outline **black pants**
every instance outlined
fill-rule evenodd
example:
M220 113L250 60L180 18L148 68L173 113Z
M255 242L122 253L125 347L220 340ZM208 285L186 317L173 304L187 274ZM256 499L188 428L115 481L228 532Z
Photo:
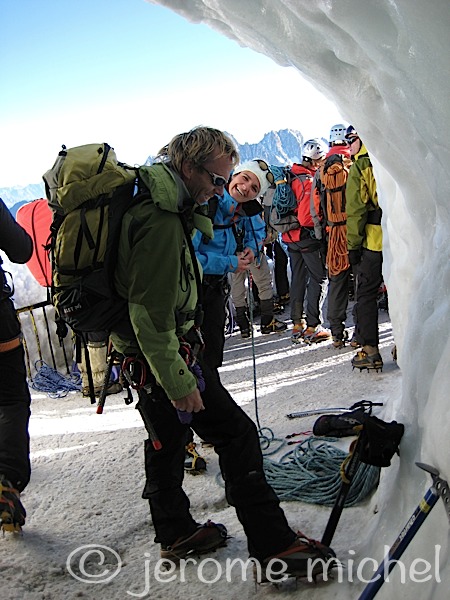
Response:
M0 471L12 484L18 491L23 491L29 481L31 471L29 455L29 438L28 429L30 414L30 394L26 379L26 371L23 347L21 343L19 346L6 352L0 352ZM8 299L0 301L0 342L5 342L20 336L20 326L12 302Z
M286 253L280 243L277 240L274 244L274 255L275 265L274 269L275 275L275 282L278 296L286 296L289 292L288 267L288 257Z
M294 243L289 243L288 246L292 275L291 286L291 318L294 323L299 323L303 316L304 299L306 293L306 319L308 327L315 327L323 322L322 308L326 297L328 284L326 268L324 262L324 256L322 252L319 248L309 252L301 251L299 245Z
M346 320L349 297L349 279L352 268L342 271L336 275L329 275L328 300L328 304L327 317L329 322L332 335L339 339L343 339Z
M206 365L202 365L206 388L202 394L205 410L194 414L191 426L201 439L214 445L224 480L227 501L234 507L247 537L249 554L260 560L281 551L289 546L295 538L295 534L288 524L275 493L266 480L263 469L263 462L256 425L235 402L220 382ZM188 426L181 424L175 409L160 387L153 400L140 390L140 407L150 419L162 444L162 450L156 451L148 439L145 444L146 485L142 496L148 499L156 534L155 541L164 544L170 544L180 536L189 535L195 531L197 524L190 513L190 502L182 487L184 472L185 443Z
M382 252L379 252L363 249L361 262L355 268L356 290L356 303L354 307L354 314L356 322L355 329L355 333L358 340L362 345L378 346L379 339L378 324L378 311L377 298L378 290L382 282L382 263L383 261Z
M201 328L205 344L203 355L204 362L213 370L216 370L222 366L225 340L225 327L226 315L225 306L226 298L224 277L205 276L203 286L203 308L204 314L202 327Z

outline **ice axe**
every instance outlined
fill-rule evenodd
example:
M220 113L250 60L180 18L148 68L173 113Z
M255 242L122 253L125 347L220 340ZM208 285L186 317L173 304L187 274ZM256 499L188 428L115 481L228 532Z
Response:
M374 598L389 574L410 543L440 497L442 498L449 521L450 523L450 495L448 483L440 477L439 471L435 468L424 463L416 462L417 466L430 474L432 478L432 484L394 542L377 571L363 591L358 600L371 600Z

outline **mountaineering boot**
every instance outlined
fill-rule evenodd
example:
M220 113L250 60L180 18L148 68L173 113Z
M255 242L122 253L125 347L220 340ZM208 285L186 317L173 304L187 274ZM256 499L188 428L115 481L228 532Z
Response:
M289 304L290 302L290 296L289 292L285 294L280 296L280 301L283 306L285 306Z
M275 315L282 314L284 311L284 307L280 302L278 299L274 299L273 308L273 314Z
M350 341L350 346L353 348L357 348L361 347L361 343L360 343L355 335L354 333Z
M301 343L303 339L304 331L305 333L307 325L305 319L301 319L298 323L294 323L294 324L291 336L291 342L297 344Z
M279 314L283 313L286 307L289 303L290 301L290 297L289 293L288 293L281 296L278 296L274 298L273 305L273 314Z
M348 340L348 333L345 329L344 332L333 336L332 338L333 340L332 344L334 348L340 349L346 346L345 345L345 344Z
M25 524L26 512L20 500L20 494L18 490L13 487L9 480L0 475L0 529L4 531L16 532L20 532L23 525Z
M123 386L118 382L110 382L106 390L106 395L110 395L119 393L123 391ZM103 385L98 387L94 387L94 395L98 398L101 394L103 389ZM82 387L82 393L83 397L89 397L90 393L89 386Z
M323 328L320 324L315 327L307 327L306 331L304 332L303 337L305 343L310 344L318 343L329 340L331 337L331 332L327 329Z
M274 318L269 323L265 325L261 324L261 326L260 330L262 334L279 333L285 331L287 328L287 324Z
M250 329L250 323L248 318L247 307L236 307L236 321L239 327L241 333L241 337L245 339L250 337L251 334Z
M365 345L352 359L351 361L353 369L358 368L360 369L360 373L364 369L375 369L377 373L379 369L382 371L383 367L383 361L381 356L378 350L378 347Z
M196 444L193 442L191 442L186 445L186 452L184 466L184 470L192 475L196 475L206 471L206 463L205 459L198 454L196 450Z
M269 334L275 332L281 332L287 330L287 324L274 318L273 313L273 298L268 300L261 300L261 325L260 330L262 334Z
M282 579L286 574L293 577L307 577L315 580L318 575L326 575L330 569L337 565L335 552L330 548L315 540L308 538L299 531L295 540L287 549L275 555L268 557L261 562L261 565L255 565L253 569L255 578L257 583L262 583L270 581L275 582L277 578ZM280 561L284 563L286 567L283 571L280 567ZM276 561L273 563L273 572L271 569L271 561Z
M340 349L344 347L345 345L345 341L339 336L333 336L333 340L332 344L334 348Z
M180 537L171 544L162 544L160 554L162 559L178 562L188 556L204 554L226 545L227 535L227 530L225 526L208 520L205 524L199 524L194 532L187 536Z

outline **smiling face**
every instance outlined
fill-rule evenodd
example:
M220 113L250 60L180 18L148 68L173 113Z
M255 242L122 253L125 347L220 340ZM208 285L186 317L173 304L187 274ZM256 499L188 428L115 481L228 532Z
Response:
M260 190L260 183L258 177L253 172L247 171L242 171L233 176L231 182L230 182L228 191L234 200L240 203L246 202L250 200L253 200L258 197Z
M213 155L201 165L194 165L190 160L183 162L182 177L184 182L191 196L197 204L203 204L216 194L223 195L224 190L224 186L229 179L231 171L234 167L233 159L229 156L222 156L218 157Z

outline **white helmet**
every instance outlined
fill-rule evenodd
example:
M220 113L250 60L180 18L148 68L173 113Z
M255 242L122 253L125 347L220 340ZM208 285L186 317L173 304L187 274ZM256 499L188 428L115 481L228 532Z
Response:
M307 159L314 160L319 160L325 157L327 150L322 140L318 138L314 138L306 141L303 145L302 150L302 157Z
M347 128L344 124L336 124L331 127L330 131L329 142L330 144L334 142L345 141L345 136Z

